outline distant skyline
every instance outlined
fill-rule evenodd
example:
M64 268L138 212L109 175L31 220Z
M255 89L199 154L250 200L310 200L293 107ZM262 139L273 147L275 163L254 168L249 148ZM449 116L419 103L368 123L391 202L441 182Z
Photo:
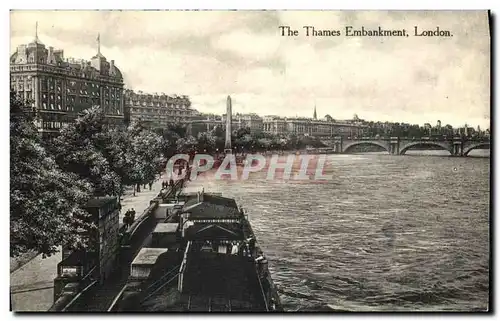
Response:
M38 37L45 45L64 50L65 57L89 59L97 52L96 38L100 33L101 51L108 60L113 59L124 75L126 88L145 91L190 96L193 107L202 112L223 114L228 93L233 99L233 113L252 113L293 117L312 117L315 105L319 119L328 114L335 119L351 119L354 114L368 121L384 121L434 125L437 121L457 127L468 126L490 128L490 40L487 11L451 12L411 11L191 11L11 11L11 54L20 44L32 42L35 34L35 22L38 21ZM414 26L424 29L446 28L454 33L452 38L410 37L406 38L332 37L282 37L279 27L285 25L300 30L305 24L320 29L343 29L349 25L359 28L407 29L412 32Z

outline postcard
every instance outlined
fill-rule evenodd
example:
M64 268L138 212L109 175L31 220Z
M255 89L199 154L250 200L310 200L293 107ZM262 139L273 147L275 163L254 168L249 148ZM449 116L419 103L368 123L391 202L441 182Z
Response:
M140 11L47 11L11 10L10 19L10 307L15 312L349 312L489 312L490 308L490 119L491 17L489 11L244 11L176 10Z

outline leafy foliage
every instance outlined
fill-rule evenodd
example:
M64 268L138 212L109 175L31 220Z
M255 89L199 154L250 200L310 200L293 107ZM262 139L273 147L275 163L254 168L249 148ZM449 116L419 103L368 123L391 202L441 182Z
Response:
M77 174L81 179L87 179L91 184L93 188L93 193L95 196L116 195L120 195L122 188L120 176L113 170L113 166L107 156L109 157L111 138L112 134L109 130L104 116L99 108L92 108L85 111L83 115L65 127L61 129L60 134L54 141L52 145L52 152L54 153L56 162L64 171Z
M161 136L156 133L146 129L139 123L134 123L129 126L126 135L126 141L129 145L125 147L125 161L130 167L129 174L129 180L135 184L141 184L153 181L155 178L159 170L159 165L162 159L160 157L164 144Z
M176 143L177 147L177 152L182 153L186 153L190 154L195 152L198 151L198 142L196 138L192 136L190 136L186 138L182 138L178 139Z
M42 146L37 130L33 123L33 115L11 92L10 105L10 140L11 152L10 175L10 208L11 224L10 229L11 239L10 256L16 256L27 251L34 250L49 255L55 253L59 245L70 244L81 241L76 231L83 228L89 229L94 227L87 222L88 213L82 208L90 197L91 187L89 183L84 180L79 180L75 175L63 172Z
M233 149L239 152L259 152L269 150L288 150L305 148L309 146L314 147L324 147L320 140L314 137L298 137L294 135L277 135L261 132L251 132L249 128L242 128L234 130L231 137ZM168 156L172 155L173 148L180 153L216 153L224 150L225 140L225 130L220 126L216 126L212 131L199 133L197 137L183 137L178 139L173 147L170 139L167 144L164 140L164 146L168 144L170 152ZM169 136L164 133L163 138L168 137L173 137L172 132Z

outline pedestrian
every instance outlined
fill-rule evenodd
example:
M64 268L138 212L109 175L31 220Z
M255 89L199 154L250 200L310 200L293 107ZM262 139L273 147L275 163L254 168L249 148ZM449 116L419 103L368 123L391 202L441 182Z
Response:
M172 178L170 178L170 182L169 184L173 189L174 185L174 182Z
M153 183L151 180L149 183L149 189L151 192Z
M126 210L128 211L126 212L124 217L123 218L123 223L126 229L127 228L129 227L130 215L130 210Z
M131 218L131 222L134 222L135 220L135 216L136 212L135 212L134 208L132 208L130 214Z

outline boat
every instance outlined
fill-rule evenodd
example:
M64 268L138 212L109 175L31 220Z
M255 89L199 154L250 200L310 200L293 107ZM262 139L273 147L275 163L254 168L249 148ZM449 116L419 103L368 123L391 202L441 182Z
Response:
M163 205L166 209L165 219L157 224L151 236L151 242L141 248L131 263L130 274L127 283L110 311L137 312L180 312L270 312L283 310L279 297L268 268L268 261L258 243L247 216L243 209L239 208L234 199L224 197L220 194L202 192L194 193L183 193L176 195L175 202L166 199Z

